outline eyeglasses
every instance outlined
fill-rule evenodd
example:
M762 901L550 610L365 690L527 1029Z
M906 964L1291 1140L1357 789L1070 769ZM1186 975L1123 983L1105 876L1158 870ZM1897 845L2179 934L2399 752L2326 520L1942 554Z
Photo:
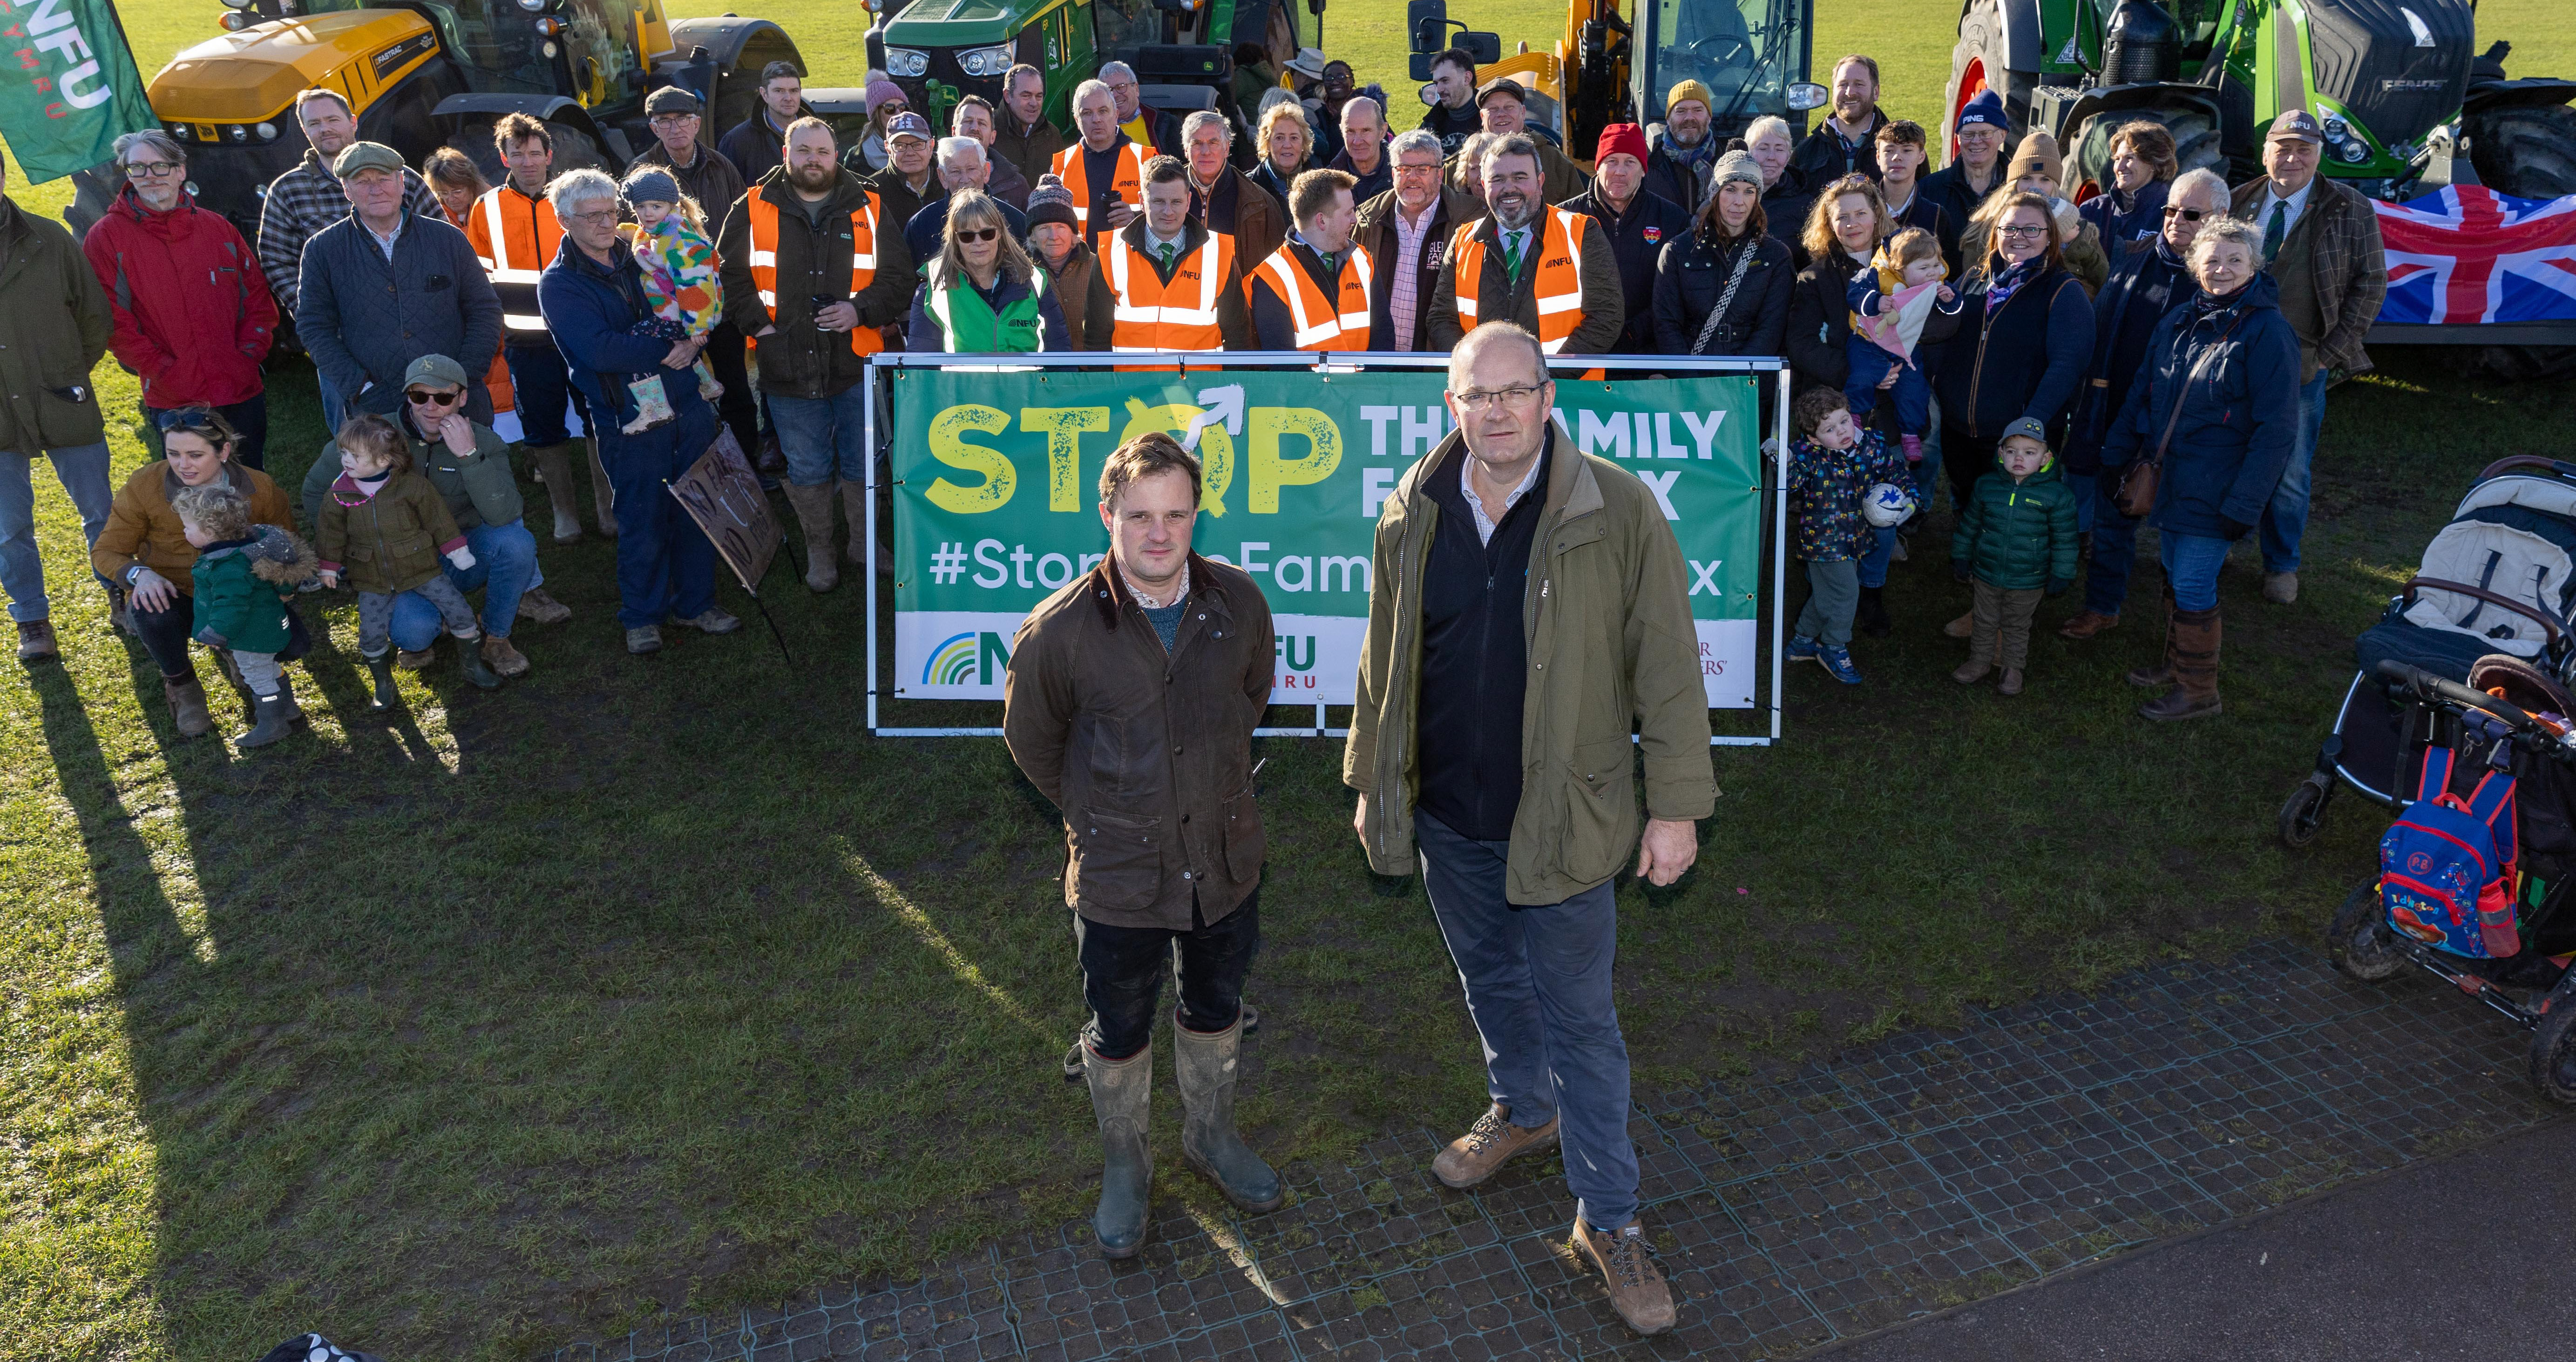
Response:
M160 162L132 162L125 165L124 172L129 179L147 179L167 177L181 173L184 167L178 163Z
M618 215L615 209L588 213L580 213L563 215L566 220L592 226L602 225L614 221Z
M1000 234L998 228L984 228L982 229L959 229L954 234L956 240L961 243L978 243L993 239Z
M424 406L438 404L452 404L462 399L462 389L442 392L413 389L406 393L412 405Z
M189 430L211 432L215 430L217 417L208 409L180 408L161 412L156 417L157 428L164 433L181 430Z
M2048 229L2044 226L2023 225L2004 225L1997 228L1999 236L2022 238L2041 236Z
M674 114L655 115L649 120L651 125L657 128L676 127L699 119L700 115L692 113Z
M2165 218L2170 219L2178 217L2187 222L2198 222L2210 215L2204 210L2185 208L2167 204L2161 211Z
M1424 165L1400 164L1394 168L1394 173L1399 176L1437 175L1442 168L1439 164Z
M1516 384L1493 390L1473 390L1451 394L1463 410L1472 413L1498 403L1514 408L1526 406L1540 390L1539 384Z

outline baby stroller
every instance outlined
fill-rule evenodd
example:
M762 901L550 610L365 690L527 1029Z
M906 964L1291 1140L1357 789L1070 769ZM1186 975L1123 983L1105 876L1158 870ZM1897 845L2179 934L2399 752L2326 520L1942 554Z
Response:
M2472 664L2466 685L2394 659L2380 661L2371 678L2378 696L2400 717L2393 769L2411 770L2415 778L2390 781L2405 788L2406 805L2381 853L2382 874L2355 887L2329 926L2329 951L2339 970L2366 982L2387 980L2412 963L2533 1032L2527 1075L2545 1097L2576 1105L2576 939L2576 720L2576 701L2561 682L2515 656L2491 655ZM2494 841L2476 848L2485 870L2498 876L2485 892L2448 897L2447 922L2415 878L2431 858L2407 855L2409 848L2468 845L2449 834L2464 828Z
M2576 464L2524 455L2493 463L2475 478L2450 521L2428 545L2419 570L2356 643L2358 667L2312 772L2293 789L2278 816L2278 835L2292 849L2313 841L2339 781L2393 812L2406 806L2411 788L2398 760L2405 705L2392 700L2376 669L2381 661L2394 660L2452 682L2465 681L2478 659L2496 653L2521 660L2562 686L2576 679Z

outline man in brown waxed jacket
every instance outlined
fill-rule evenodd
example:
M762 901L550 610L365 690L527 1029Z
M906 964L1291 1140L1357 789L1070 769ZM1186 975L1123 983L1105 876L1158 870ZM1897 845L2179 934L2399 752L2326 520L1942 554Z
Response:
M1265 842L1251 781L1250 741L1273 688L1274 636L1268 604L1247 574L1189 551L1201 493L1200 465L1168 435L1153 432L1129 441L1110 455L1099 482L1101 515L1112 536L1110 555L1033 609L1014 640L1005 687L1005 742L1024 774L1063 811L1070 854L1064 877L1090 1013L1081 1053L1107 1160L1094 1226L1104 1256L1130 1258L1142 1247L1150 1192L1151 1035L1165 961L1177 962L1176 1065L1185 1111L1182 1157L1241 1209L1261 1213L1283 1204L1281 1179L1236 1136L1232 1113L1245 976L1259 945L1257 900Z

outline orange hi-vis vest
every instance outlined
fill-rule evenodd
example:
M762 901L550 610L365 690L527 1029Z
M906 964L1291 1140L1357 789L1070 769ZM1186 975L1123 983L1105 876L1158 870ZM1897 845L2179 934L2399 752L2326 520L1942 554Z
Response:
M750 247L749 265L759 300L775 322L777 311L777 250L780 240L779 209L756 186L747 198ZM849 295L853 301L871 285L875 272L878 198L870 191L862 208L850 214L852 250ZM878 328L861 325L850 331L852 353L864 356L884 351L884 340Z
M1327 298L1304 268L1291 258L1292 245L1284 243L1254 271L1287 305L1294 328L1294 347L1307 351L1366 351L1369 347L1371 312L1369 286L1373 265L1365 249L1354 242L1349 248L1339 274L1336 297Z
M531 197L506 183L483 194L469 214L468 239L502 306L506 339L519 340L545 337L547 329L538 305L537 286L540 275L557 254L563 235L550 202L542 196Z
M1095 227L1089 220L1093 190L1088 186L1084 143L1078 141L1056 154L1052 169L1072 196L1077 232L1087 239L1112 230L1105 224ZM1112 194L1142 214L1144 203L1144 172L1148 153L1133 140L1119 147Z
M1221 350L1223 343L1218 321L1218 304L1233 267L1233 241L1230 235L1210 233L1199 248L1181 257L1168 285L1163 282L1152 259L1128 242L1123 234L1110 241L1106 272L1114 303L1110 351L1124 353Z
M1538 316L1538 335L1545 353L1557 354L1584 317L1580 263L1590 217L1558 208L1549 208L1532 236L1537 255L1534 295ZM1462 330L1473 330L1479 323L1479 296L1484 258L1490 244L1476 237L1477 230L1491 218L1458 227L1451 245L1456 281L1456 305ZM1500 225L1495 225L1497 240L1490 248L1499 249Z

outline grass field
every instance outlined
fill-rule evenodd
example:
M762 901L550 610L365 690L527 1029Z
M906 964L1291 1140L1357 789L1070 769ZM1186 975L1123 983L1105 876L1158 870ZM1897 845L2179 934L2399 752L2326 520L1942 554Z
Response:
M871 742L862 735L861 598L770 581L793 668L758 634L683 640L648 662L618 652L607 545L546 550L547 577L576 619L518 635L536 674L489 696L458 685L448 665L406 682L400 714L367 715L345 597L309 670L313 734L252 757L173 739L147 660L107 632L66 500L39 472L38 508L68 660L0 682L0 1361L237 1362L306 1327L391 1358L501 1358L854 1273L901 1269L1007 1228L1082 1211L1094 1154L1087 1105L1052 1069L1081 1012L1057 893L1055 816L989 740ZM2349 645L2481 463L2567 443L2559 389L2487 385L2446 354L2415 352L2335 393L2301 604L2263 607L2242 564L2227 579L2227 716L2180 731L2149 730L2118 674L2153 647L2138 621L2084 648L2038 639L2030 693L2010 703L1946 680L1958 650L1936 627L1961 607L1935 533L1889 587L1901 633L1858 649L1867 687L1792 676L1784 747L1716 757L1723 793L1696 872L1667 892L1622 886L1622 1013L1646 1089L1748 1071L2258 934L2309 929L2365 865L2376 822L2346 802L2317 847L2291 856L2270 840L2272 809L2308 765L2349 667ZM1262 791L1273 833L1268 948L1251 988L1268 1021L1248 1050L1245 1119L1275 1156L1331 1159L1390 1126L1461 1124L1482 1101L1473 1038L1417 888L1369 875L1349 835L1334 743L1271 740ZM1927 116L1945 69L1947 6L1830 3L1815 47L1888 56L1894 109ZM291 480L322 439L307 369L275 370L272 468ZM775 6L830 80L856 77L845 3ZM147 70L215 17L211 3L126 5ZM1327 19L1370 79L1399 70L1385 10ZM2487 0L2488 20L2571 55L2566 23L2545 0ZM97 378L112 411L131 408L133 382L107 365ZM1548 35L1548 11L1527 3L1484 11ZM119 472L145 456L118 425ZM21 198L58 209L59 184Z

